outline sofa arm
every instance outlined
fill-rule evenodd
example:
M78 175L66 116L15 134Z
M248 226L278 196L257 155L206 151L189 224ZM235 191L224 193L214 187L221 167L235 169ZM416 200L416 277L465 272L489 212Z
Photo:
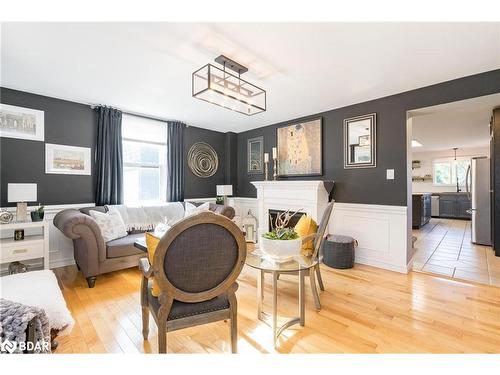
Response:
M231 220L233 219L235 215L235 211L233 207L228 205L220 205L212 203L210 203L209 208L210 210L214 212L222 215L226 217Z
M85 248L90 249L97 247L98 258L102 263L106 258L106 246L99 227L94 219L90 216L86 215L75 209L67 209L56 214L53 220L54 225L68 238L78 241L82 241L86 244Z

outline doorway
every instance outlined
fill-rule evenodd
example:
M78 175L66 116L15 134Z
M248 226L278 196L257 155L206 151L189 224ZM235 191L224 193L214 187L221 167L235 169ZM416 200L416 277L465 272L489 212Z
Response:
M492 110L500 104L500 93L441 105L412 110L408 112L408 233L414 271L430 273L457 279L492 285L500 286L500 258L495 256L491 243L492 239L492 231L490 187L490 121Z

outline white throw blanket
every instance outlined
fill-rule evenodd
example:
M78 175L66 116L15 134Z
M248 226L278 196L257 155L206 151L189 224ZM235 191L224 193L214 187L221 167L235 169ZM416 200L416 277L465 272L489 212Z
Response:
M50 270L40 270L21 273L0 277L0 294L1 298L31 306L35 306L43 309L49 319L50 329L60 330L58 335L65 335L70 333L74 324L74 321L68 309L54 273Z
M107 205L109 212L118 212L121 216L124 222L128 232L153 231L157 224L162 223L172 225L176 222L184 217L184 206L179 201L170 203L152 206L137 206L115 205Z

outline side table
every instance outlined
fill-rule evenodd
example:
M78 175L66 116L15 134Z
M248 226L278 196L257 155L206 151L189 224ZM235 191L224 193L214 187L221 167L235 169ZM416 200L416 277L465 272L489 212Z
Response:
M13 222L6 224L0 224L0 230L2 234L0 241L0 264L7 263L16 261L20 261L43 258L44 269L49 269L49 221L42 220L38 222L27 221L23 222ZM17 229L23 229L25 232L24 240L14 240L14 231ZM38 234L32 234L29 232L35 232Z

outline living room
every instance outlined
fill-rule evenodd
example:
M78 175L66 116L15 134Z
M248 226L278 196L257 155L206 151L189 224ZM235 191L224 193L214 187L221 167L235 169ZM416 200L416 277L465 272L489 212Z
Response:
M62 13L59 22L1 22L0 146L1 352L70 354L129 353L173 354L188 353L283 354L386 353L498 353L500 348L500 102L494 102L500 95L500 22L290 22L214 22L217 17L200 22L76 22ZM488 249L487 282L453 278L445 274L419 272L412 228L412 116L426 115L425 108L488 98L488 113L491 142L487 165L491 167L491 245Z

